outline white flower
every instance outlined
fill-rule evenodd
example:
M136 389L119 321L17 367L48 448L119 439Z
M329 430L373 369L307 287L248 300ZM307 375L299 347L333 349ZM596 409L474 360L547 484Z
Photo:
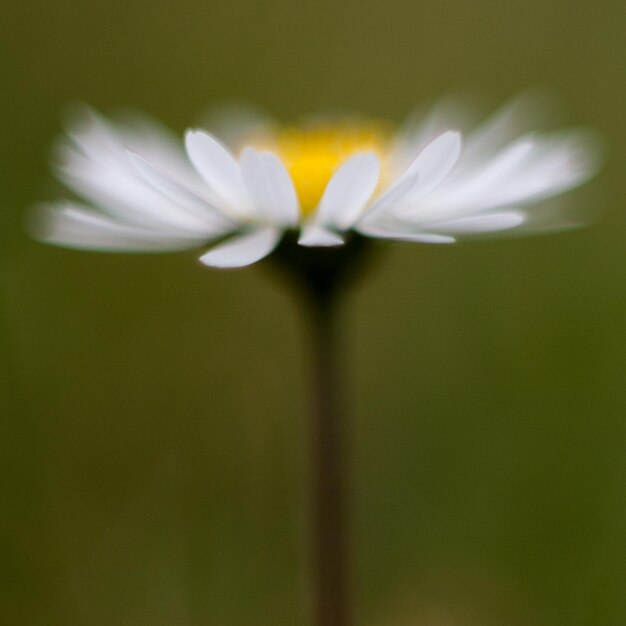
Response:
M390 133L384 124L359 121L315 121L302 126L277 129L267 124L236 132L242 145L227 147L214 136L202 130L187 131L184 151L162 128L142 120L113 124L87 109L74 118L58 151L58 171L62 181L89 204L70 202L40 208L34 227L38 237L48 242L71 247L101 250L176 250L211 245L199 260L213 267L238 267L248 265L270 254L287 231L297 232L302 246L340 246L350 231L369 237L430 243L449 243L471 236L567 226L567 222L554 209L554 197L586 181L597 170L599 152L591 134L581 131L516 136L520 102L508 106L462 142L461 133L441 125L439 110L412 130Z

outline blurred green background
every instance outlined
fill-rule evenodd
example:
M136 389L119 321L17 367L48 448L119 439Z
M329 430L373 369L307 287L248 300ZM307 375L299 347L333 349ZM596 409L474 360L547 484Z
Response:
M558 95L570 123L600 129L609 144L609 159L597 183L603 218L592 228L555 236L444 247L393 244L345 303L354 417L354 510L358 610L362 626L620 626L626 623L626 49L624 2L616 0L435 1L235 0L225 3L184 0L7 1L0 10L1 143L0 232L0 614L8 625L246 626L307 624L308 615L306 531L307 405L301 331L289 295L262 266L235 272L208 271L190 254L144 256L91 254L49 248L28 240L22 225L27 206L62 195L49 170L48 157L66 105L79 99L107 112L126 106L149 112L180 132L209 105L226 98L253 101L281 117L340 107L399 120L416 105L452 92L478 94L494 107L527 87L545 87Z

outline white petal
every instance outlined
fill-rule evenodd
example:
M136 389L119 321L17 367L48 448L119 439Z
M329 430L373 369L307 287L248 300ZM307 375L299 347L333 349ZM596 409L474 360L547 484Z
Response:
M196 221L144 181L133 166L127 153L128 147L133 147L169 172L175 171L177 177L191 180L196 178L188 161L182 159L182 151L176 149L175 144L166 145L164 131L153 128L148 132L145 121L135 120L133 125L122 126L109 122L87 107L79 107L72 115L68 124L68 137L57 145L56 151L58 174L63 181L80 195L120 222L134 224L139 227L160 227L193 232L198 225Z
M583 183L596 171L599 164L599 150L595 136L584 131L570 131L561 136L544 138L539 144L536 153L529 166L523 169L518 176L513 178L510 185L503 185L499 197L499 206L518 201L528 202L550 197Z
M356 227L361 234L371 237L396 240L426 243L443 244L455 243L455 238L451 236L422 231L415 232L408 229L394 228L387 228L382 226L365 225Z
M365 205L375 190L378 183L380 168L378 158L372 153L354 155L344 162L335 172L326 187L314 220L318 224L335 227L341 230L346 230L354 223L361 213Z
M440 184L449 174L459 158L461 147L461 136L459 132L449 131L439 136L422 150L407 170L404 176L418 174L418 183L410 192L410 199L414 200L426 195Z
M241 267L252 264L270 254L279 242L282 230L270 227L263 227L247 233L230 238L225 242L217 245L201 257L199 261L208 266L223 268L230 268Z
M398 130L390 148L390 164L398 172L402 172L426 146L443 133L450 129L462 129L469 128L474 116L472 111L474 107L472 103L457 96L448 96L427 109L416 109Z
M530 139L532 150L524 156L524 139L507 148L488 163L474 171L468 170L467 175L427 199L428 206L421 211L421 217L432 217L446 214L459 217L507 206L528 204L559 194L586 181L597 169L599 162L599 150L595 138L587 133L570 131L556 138L540 138Z
M532 153L535 143L531 138L523 138L514 142L499 152L478 171L472 171L460 180L444 185L427 199L426 202L409 204L397 211L397 215L402 219L420 222L439 217L451 212L465 214L473 210L487 208L492 204L498 187L507 184L525 165Z
M491 158L477 172L473 172L467 175L468 182L463 187L466 193L475 196L482 192L490 192L495 184L515 175L517 170L525 165L532 154L537 144L536 139L531 136L526 136L509 144L499 151Z
M193 165L212 190L216 194L228 204L230 208L239 213L247 213L250 204L244 186L239 165L230 151L212 136L202 131L187 131L185 138L185 143L188 155Z
M218 235L235 228L236 223L217 208L191 191L139 154L129 152L129 156L138 172L145 181L176 204L189 218L190 222L195 225L197 229L205 231L210 234Z
M371 224L378 223L381 219L385 219L388 213L395 207L399 206L403 200L418 183L419 173L415 172L410 175L403 176L391 187L373 204L360 221L362 224Z
M82 154L94 159L103 159L123 155L126 145L126 137L116 128L114 124L89 106L80 104L74 106L66 123L66 133L73 149L78 149Z
M40 207L34 215L30 227L35 237L46 242L75 248L112 251L140 251L177 250L195 247L207 239L173 235L169 235L166 231L152 230L118 222L113 219L97 213L90 209L79 205L64 204L64 205Z
M338 234L329 229L314 223L310 223L304 227L301 235L298 241L300 245L311 247L320 246L335 246L342 245L344 242L343 238Z
M438 233L454 235L466 235L495 232L514 228L521 225L525 220L525 214L519 211L510 211L456 219L442 222L430 225L429 228Z
M438 244L448 244L455 243L456 239L451 236L443 235L432 233L420 233L406 234L398 233L395 238L406 241L423 243Z
M58 172L60 178L78 194L117 219L126 222L131 222L141 227L146 226L192 230L196 225L190 224L189 217L170 201L141 179L126 153L119 157L100 162L94 160L68 148L65 154L65 160Z
M538 92L528 92L517 96L505 104L468 135L458 169L463 172L468 168L476 167L509 144L519 135L534 127L538 127L552 107L546 94Z
M426 146L414 160L404 173L379 199L364 216L365 223L373 223L382 215L396 208L400 208L404 205L410 205L431 191L445 179L454 166L459 156L461 147L461 137L459 132L450 131L443 134Z
M269 152L261 152L249 147L242 152L240 163L244 183L254 205L254 209L258 217L275 225L286 226L293 226L298 222L299 210L297 195L292 181L285 167L279 158Z

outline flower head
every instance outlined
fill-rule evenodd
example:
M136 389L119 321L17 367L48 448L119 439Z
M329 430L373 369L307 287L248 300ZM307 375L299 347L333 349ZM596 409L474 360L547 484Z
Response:
M555 197L585 182L596 171L599 160L594 138L585 131L569 131L556 134L519 133L514 121L519 112L519 103L513 103L462 141L461 134L432 115L414 129L394 132L386 123L357 120L313 121L303 125L276 129L270 125L256 126L238 133L235 145L227 146L205 130L190 130L185 135L184 149L163 129L144 120L115 124L85 109L69 125L67 135L57 148L58 174L65 184L88 203L67 202L41 207L34 227L39 238L58 245L99 250L172 250L206 247L200 261L213 267L240 267L256 262L272 252L287 231L296 232L301 246L341 246L352 231L368 237L429 243L450 243L468 237L566 226L562 214L553 212Z

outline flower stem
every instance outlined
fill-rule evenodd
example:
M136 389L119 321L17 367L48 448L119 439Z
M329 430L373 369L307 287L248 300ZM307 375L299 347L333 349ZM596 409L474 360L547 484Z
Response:
M311 365L312 394L311 399L311 490L310 529L312 533L311 551L314 617L312 626L353 626L350 577L350 532L348 516L350 499L348 475L349 459L349 428L341 394L339 335L338 320L340 299L371 253L367 239L355 234L349 234L343 246L310 248L299 245L296 235L286 235L270 258L273 267L278 268L282 276L288 279L298 297L298 303L303 305L312 360Z
M350 550L348 514L349 496L347 446L347 425L339 394L337 336L337 312L335 292L325 292L318 291L314 294L310 313L313 363L312 414L312 522L313 542L314 626L352 626L350 588Z

